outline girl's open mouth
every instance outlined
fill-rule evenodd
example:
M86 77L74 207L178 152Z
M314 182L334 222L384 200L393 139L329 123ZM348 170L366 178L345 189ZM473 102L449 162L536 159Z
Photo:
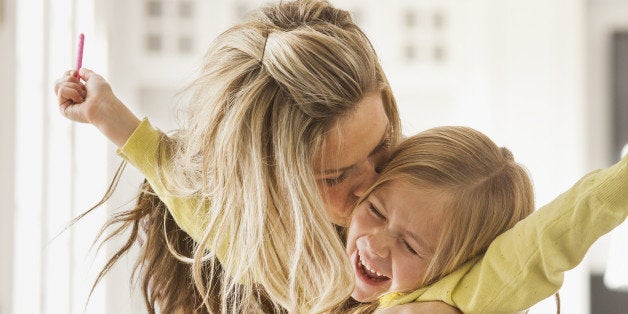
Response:
M357 276L362 281L370 285L379 285L391 279L390 278L378 272L374 267L370 266L366 263L364 263L359 251L356 251L355 261L355 265Z

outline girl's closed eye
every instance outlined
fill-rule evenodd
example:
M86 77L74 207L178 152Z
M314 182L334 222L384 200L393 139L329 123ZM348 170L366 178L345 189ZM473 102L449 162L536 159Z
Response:
M386 220L386 218L381 212L381 211L376 208L373 204L369 202L369 208L372 214L377 218L382 220Z
M405 240L404 241L404 245L405 245L407 250L411 253L420 257L421 257L416 250L414 250L410 244Z

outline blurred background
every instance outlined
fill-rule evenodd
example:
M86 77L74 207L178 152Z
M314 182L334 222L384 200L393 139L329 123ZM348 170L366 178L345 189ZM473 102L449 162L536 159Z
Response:
M145 313L142 298L128 280L134 259L124 260L103 280L87 303L87 296L98 271L121 242L103 246L100 251L89 248L107 216L132 204L142 176L129 166L111 200L71 228L63 231L70 220L100 200L121 160L113 147L92 126L70 123L59 115L53 90L54 81L74 65L78 33L86 34L83 65L107 77L115 92L140 117L148 116L154 124L166 132L175 128L175 93L193 78L209 41L262 1L226 0L0 0L0 313ZM517 160L527 167L534 182L538 208L552 200L588 171L615 163L628 139L628 0L338 0L331 3L350 11L372 40L391 83L399 105L406 135L438 125L466 125L479 129L513 151ZM626 313L628 306L628 227L624 225L598 241L580 266L567 273L561 293L563 313ZM532 313L556 313L556 305L552 297L531 309Z

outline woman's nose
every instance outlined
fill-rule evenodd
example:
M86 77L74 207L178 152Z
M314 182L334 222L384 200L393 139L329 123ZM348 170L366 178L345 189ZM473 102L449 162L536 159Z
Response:
M353 194L359 198L363 196L369 188L373 185L377 178L378 174L375 170L375 166L371 160L367 159L360 165L359 172L360 170L359 182L357 182L356 186L353 191Z

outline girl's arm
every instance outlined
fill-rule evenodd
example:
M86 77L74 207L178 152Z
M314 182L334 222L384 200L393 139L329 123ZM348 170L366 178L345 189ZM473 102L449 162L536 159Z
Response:
M88 69L80 68L79 75L86 82L82 83L76 76L76 71L68 71L55 83L55 92L58 97L59 108L63 116L73 121L92 124L119 148L118 154L135 166L147 179L159 197L167 206L178 225L195 240L199 240L202 234L203 224L197 212L199 203L198 199L177 197L172 195L168 186L168 172L166 167L162 167L158 164L158 160L169 160L168 156L170 141L162 141L167 137L152 126L147 120L141 121L114 95L110 86L103 77Z
M380 301L383 307L417 301L440 300L457 307L464 312L478 313L493 312L514 312L526 309L555 293L562 284L564 272L573 268L581 262L592 243L624 221L628 214L628 154L618 163L609 168L592 172L581 179L574 186L547 205L532 214L494 240L483 257L466 263L457 270L430 286L411 293L391 293L384 296Z
M140 120L114 95L110 86L101 76L90 70L81 67L79 72L80 76L86 83L82 83L75 75L77 71L68 71L55 83L55 92L58 96L59 108L62 114L67 118L73 121L92 124L96 127L110 140L118 147L121 147L140 124Z
M174 143L163 133L153 127L147 119L143 119L127 140L117 151L119 155L133 165L144 175L159 198L167 207L177 225L193 239L198 242L202 239L202 235L205 228L204 216L207 206L201 206L200 199L194 196L186 197L176 194L176 190L169 185L171 174L170 169L159 162L171 160L171 147Z

